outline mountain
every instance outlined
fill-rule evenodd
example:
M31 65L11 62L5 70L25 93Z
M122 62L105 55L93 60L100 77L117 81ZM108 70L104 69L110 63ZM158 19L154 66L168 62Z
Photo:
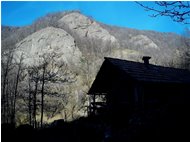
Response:
M137 55L141 56L146 55L152 56L153 63L162 64L166 64L162 62L168 60L166 61L174 60L174 57L180 52L180 48L185 47L185 45L183 41L183 37L173 33L163 33L152 31L144 31L132 29L113 26L106 25L102 23L97 22L91 18L88 17L76 11L69 12L61 12L53 14L48 15L39 19L31 25L29 26L19 28L9 27L2 27L2 49L8 48L6 43L10 43L10 39L13 47L17 43L33 33L47 27L53 27L64 30L72 36L76 41L76 43L81 44L78 42L83 42L88 39L90 39L90 44L94 44L95 40L99 40L96 46L97 46L98 50L102 50L106 51L109 43L113 47L114 51L113 51L111 56L115 56L121 58L129 59L126 54L129 52L133 52ZM80 50L83 54L85 49L88 54L88 50L83 46ZM135 57L131 60L139 60L139 57ZM117 54L122 50L124 51L120 53L125 55L119 55ZM8 35L11 33L10 37ZM176 56L175 60L178 58ZM6 47L4 45L5 43Z
M187 50L186 38L173 33L163 33L152 31L145 31L108 25L98 22L91 18L84 15L77 11L69 11L67 12L62 12L49 14L39 19L32 24L24 27L12 27L2 26L2 72L4 75L2 79L4 89L12 83L13 87L16 78L15 76L21 75L19 68L21 63L23 67L22 75L17 82L20 82L15 92L22 92L23 96L21 97L28 101L25 97L27 96L27 81L31 81L32 85L35 85L34 77L32 81L30 79L30 70L34 71L39 70L38 74L33 75L39 75L43 73L47 73L46 75L53 78L52 80L46 80L46 86L45 91L54 92L49 94L45 99L47 103L53 101L51 94L62 94L62 97L58 96L54 103L49 104L51 107L50 111L45 111L45 121L49 122L56 118L73 119L84 114L85 107L87 98L86 94L99 69L99 68L103 61L105 56L120 58L141 62L142 55L152 56L150 63L168 66L174 66L179 67L181 64L183 55ZM17 107L20 108L17 115L17 119L20 118L20 124L26 119L26 116L20 114L26 113L27 107L21 99L18 98ZM63 84L56 82L61 74L65 76ZM42 81L38 80L37 84L39 89L42 85ZM61 68L64 66L57 66L63 62L66 70ZM58 100L61 100L59 107L56 106ZM6 80L10 81L10 84L5 81ZM40 91L36 90L40 96ZM15 91L15 87L11 88ZM35 90L35 87L30 88ZM10 54L14 54L11 57ZM43 69L47 67L45 71Z

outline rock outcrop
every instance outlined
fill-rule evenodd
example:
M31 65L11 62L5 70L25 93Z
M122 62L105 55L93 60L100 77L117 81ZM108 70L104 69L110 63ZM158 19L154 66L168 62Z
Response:
M134 44L134 46L143 46L141 47L147 49L148 48L159 49L159 47L150 39L146 36L144 35L139 35L132 37L129 41L129 42Z
M56 60L62 60L67 63L72 63L76 65L77 65L82 55L80 51L75 43L75 39L65 31L62 29L60 29L52 27L47 27L30 35L18 43L16 44L16 48L15 50L18 57L23 53L25 57L24 62L27 65L31 65L38 64L39 59L45 54L49 53L53 53L53 52L59 56L55 57L58 59Z
M98 23L91 19L77 12L75 12L67 14L64 16L58 21L59 25L59 26L63 26L65 24L72 30L76 32L79 36L84 37L99 39L101 39L105 41L117 42L116 38L109 33L108 31L101 27Z

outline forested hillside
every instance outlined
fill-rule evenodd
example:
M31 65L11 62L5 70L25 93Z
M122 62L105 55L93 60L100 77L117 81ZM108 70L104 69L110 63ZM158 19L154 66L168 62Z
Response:
M2 26L1 67L1 80L2 118L2 122L16 122L17 124L28 123L36 127L40 124L51 122L56 119L62 118L67 121L75 119L81 116L87 115L88 96L87 93L105 57L114 57L141 62L142 56L147 55L152 57L150 63L159 65L176 67L181 68L189 68L190 54L190 47L189 31L187 30L185 36L180 36L173 33L161 33L153 31L144 31L120 27L111 26L100 23L84 15L77 11L69 11L50 14L37 20L31 25L23 27L10 27Z

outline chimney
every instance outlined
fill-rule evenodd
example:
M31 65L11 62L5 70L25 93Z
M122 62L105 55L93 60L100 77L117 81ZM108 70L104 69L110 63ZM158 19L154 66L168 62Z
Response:
M149 65L149 59L151 59L151 57L147 56L143 56L142 60L143 60L145 65Z

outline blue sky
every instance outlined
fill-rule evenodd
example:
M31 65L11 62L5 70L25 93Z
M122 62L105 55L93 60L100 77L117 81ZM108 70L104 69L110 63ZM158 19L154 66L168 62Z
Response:
M1 19L2 25L13 26L23 26L32 24L36 19L45 15L49 13L68 10L80 10L84 14L93 18L98 21L103 23L112 25L125 27L138 29L145 30L153 30L163 32L174 32L179 34L183 34L185 28L190 27L190 25L186 25L179 23L173 22L170 18L166 17L151 18L149 15L152 13L147 12L141 7L134 2L125 1L123 2L112 1L112 2L107 1L105 2L102 1L98 2L90 2L82 1L84 2L74 1L61 1L55 2L51 1L47 2L43 1L44 2L39 2L31 1L33 2L25 1L20 2L2 1L1 4ZM154 2L144 2L151 6Z

